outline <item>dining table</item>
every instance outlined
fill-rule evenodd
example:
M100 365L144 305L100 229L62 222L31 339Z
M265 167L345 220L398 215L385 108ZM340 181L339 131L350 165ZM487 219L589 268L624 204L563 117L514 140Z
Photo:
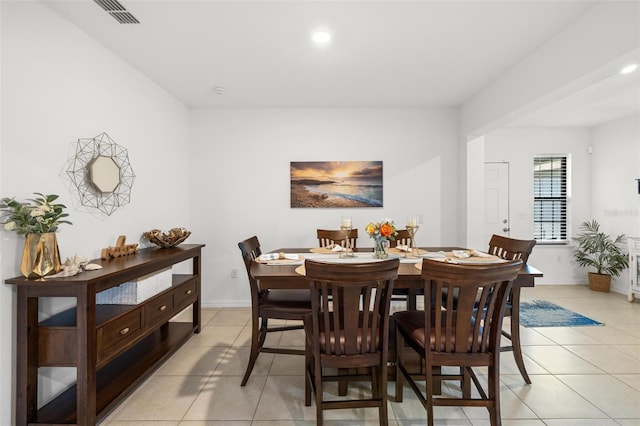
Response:
M278 289L309 289L309 284L304 274L304 262L307 258L329 262L368 262L373 261L373 248L358 248L353 250L354 257L340 257L342 253L320 248L296 248L286 247L267 252L259 259L253 261L250 269L252 276L256 279L261 290ZM390 257L397 257L400 261L398 272L398 277L394 283L394 293L400 293L406 300L406 310L415 310L417 306L417 296L424 287L421 277L421 266L423 258L439 254L450 256L449 260L456 262L455 258L451 257L451 253L458 252L465 252L496 258L485 253L459 247L450 247L418 247L416 256L397 249L389 248ZM519 308L521 288L534 287L536 278L542 277L543 273L529 264L523 264L512 286L511 300L512 304L512 320L519 316ZM390 337L388 379L394 381L397 373L395 366L395 337L392 333ZM419 357L415 357L413 369L415 373L420 372L421 364ZM436 395L441 393L440 383L433 383L433 391ZM500 351L513 350L513 346L502 346ZM345 390L341 387L340 395L344 395Z
M354 258L340 258L340 252L331 253L328 249L326 254L315 248L287 248L273 250L267 253L279 255L284 254L291 258L297 253L298 259L274 259L270 261L253 261L251 267L251 274L256 279L261 290L276 289L308 289L309 285L304 275L300 273L300 267L306 258L332 262L347 262L370 261L373 253L373 248L358 248L354 250ZM421 277L421 269L415 266L429 253L451 253L455 251L463 251L468 249L457 247L420 247L418 256L406 256L398 250L389 249L391 257L398 257L400 261L398 272L398 277L394 284L394 291L404 291L408 293L407 302L407 310L416 309L416 295L418 290L423 288ZM512 286L513 302L518 304L520 297L520 289L526 287L534 287L536 278L542 277L543 273L529 264L523 264Z

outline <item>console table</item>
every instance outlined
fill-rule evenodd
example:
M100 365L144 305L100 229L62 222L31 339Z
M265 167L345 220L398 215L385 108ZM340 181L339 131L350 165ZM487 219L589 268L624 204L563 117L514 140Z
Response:
M201 322L201 244L183 244L176 247L143 249L137 254L109 260L93 260L92 263L102 264L103 269L83 272L77 276L53 279L31 280L20 277L9 279L5 283L17 286L17 320L16 425L47 424L65 424L94 425L131 391L194 334L200 332ZM191 261L191 274L173 274L171 287L136 305L96 305L96 293L186 261ZM74 385L40 408L37 407L38 382L38 368L45 367L76 367L77 379ZM38 321L38 303L40 297L74 297L77 301L76 307L59 313L42 321ZM193 307L192 322L168 321L189 306Z

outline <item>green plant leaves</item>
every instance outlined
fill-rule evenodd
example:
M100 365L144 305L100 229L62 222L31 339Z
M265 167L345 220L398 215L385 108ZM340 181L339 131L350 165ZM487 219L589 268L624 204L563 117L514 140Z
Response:
M621 249L620 244L625 236L624 234L619 235L614 239L600 230L600 226L596 219L584 222L580 226L581 233L573 239L577 244L577 247L572 251L577 263L582 267L591 267L595 269L598 274L604 274L614 276L619 276L622 271L628 267L628 255Z

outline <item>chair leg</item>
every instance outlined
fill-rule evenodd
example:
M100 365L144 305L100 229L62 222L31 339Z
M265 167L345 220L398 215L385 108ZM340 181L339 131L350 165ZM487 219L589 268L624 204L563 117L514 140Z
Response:
M461 382L461 386L463 398L466 399L471 399L471 381L470 374L467 368L465 367L461 367L461 374L463 378Z
M494 403L488 407L490 418L490 426L501 426L500 397L500 388L499 371L498 367L493 366L489 366L488 373L488 398ZM496 362L499 362L499 358Z
M438 379L434 380L436 379L432 380L431 388L432 388L433 395L441 395L442 391L443 381ZM433 366L432 369L433 375L441 375L442 373L442 367L440 366Z
M531 380L528 375L524 362L521 349L520 332L519 314L520 292L520 288L516 288L512 290L511 328L511 340L513 349L513 353L516 364L523 378L527 384L532 384Z
M314 362L314 372L316 404L316 414L317 420L316 424L319 426L323 426L323 387L321 375L322 373L321 367L319 367L318 362Z
M409 310L416 310L417 304L417 293L416 289L409 289L407 293L406 305L406 309Z
M258 329L258 318L254 317L252 321L252 328L251 347L249 361L243 378L240 386L245 386L255 365L255 363L260 352L260 349L263 345L266 337L267 319L263 317L260 329Z
M379 417L379 424L382 426L388 426L387 395L387 369L383 366L378 367L380 368L376 368L378 375L378 379L377 383L379 387L378 394L381 400L380 402Z
M433 386L429 386L429 381L433 382L433 376L434 366L429 363L426 363L426 370L427 372L425 376L426 380L425 390L426 392L425 398L427 415L427 426L434 426L433 399L434 391Z
M338 395L341 396L345 396L347 395L348 387L348 383L347 379L339 379L338 382ZM346 375L349 373L349 369L338 369L338 374L341 375Z
M376 367L369 367L371 381L372 397L375 398L380 398L381 394L380 393L380 368Z
M403 374L400 368L400 365L404 365L404 339L401 335L396 328L395 330L396 346L396 355L395 378L395 384L396 402L403 402L403 385L404 387L403 378L404 380Z
M312 357L310 354L308 347L305 354L305 406L311 406L311 401L312 379L313 381L312 370L313 365L312 362Z

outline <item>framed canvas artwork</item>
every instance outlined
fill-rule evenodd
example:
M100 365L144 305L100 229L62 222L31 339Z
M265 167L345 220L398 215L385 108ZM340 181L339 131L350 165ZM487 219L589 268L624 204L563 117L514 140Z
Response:
M344 208L367 207L383 207L383 161L353 161L339 162L325 161L323 162L291 162L290 173L290 181L291 191L290 204L292 208Z

